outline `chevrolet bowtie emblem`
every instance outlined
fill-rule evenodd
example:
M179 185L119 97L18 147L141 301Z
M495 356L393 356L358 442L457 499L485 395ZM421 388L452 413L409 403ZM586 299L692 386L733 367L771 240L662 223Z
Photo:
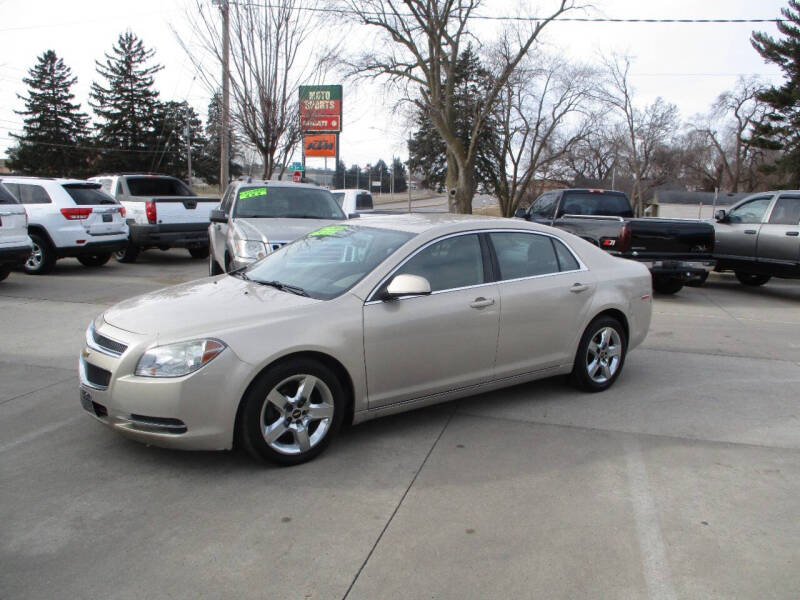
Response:
M83 359L84 358L88 358L90 354L89 350L88 349L84 349L82 352Z

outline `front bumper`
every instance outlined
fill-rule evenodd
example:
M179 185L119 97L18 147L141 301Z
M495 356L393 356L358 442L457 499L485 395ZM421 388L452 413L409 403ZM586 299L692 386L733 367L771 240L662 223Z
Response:
M32 250L32 245L22 245L24 246L6 247L0 247L0 267L13 268L22 267L29 257Z
M142 353L152 344L153 338L120 330L104 324L99 331L101 335L127 345L127 349L118 357L85 346L79 360L80 398L82 407L97 420L126 437L149 445L186 450L219 450L232 448L237 408L251 374L251 366L239 359L229 347L205 366L190 375L174 378L152 378L135 376L133 372Z
M138 224L129 222L130 234L130 241L132 245L142 247L163 247L200 248L209 246L208 228L209 223L153 224L149 225Z

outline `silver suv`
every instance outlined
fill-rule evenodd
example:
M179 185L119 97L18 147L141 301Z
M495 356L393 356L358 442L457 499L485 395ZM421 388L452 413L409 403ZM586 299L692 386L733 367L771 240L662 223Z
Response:
M18 201L5 187L0 184L0 281L7 278L11 269L23 266L30 255L32 248L32 244L27 232L28 223L25 209Z
M80 180L7 176L0 180L24 207L28 216L28 232L33 243L33 249L23 268L28 274L45 274L52 270L57 259L65 257L75 257L86 266L95 267L105 264L114 252L127 246L128 228L124 218L125 210L115 199L102 191L100 184Z
M343 221L348 218L329 191L318 186L280 181L249 180L230 183L218 208L211 211L209 232L210 248L209 272L212 276L237 269L261 259L282 246L326 225Z

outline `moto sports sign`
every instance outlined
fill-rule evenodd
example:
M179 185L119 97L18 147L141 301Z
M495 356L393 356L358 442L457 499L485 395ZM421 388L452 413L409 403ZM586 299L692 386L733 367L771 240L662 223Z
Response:
M317 85L313 86L299 86L300 106L299 112L300 118L300 127L302 132L330 132L335 133L341 131L342 101L342 85Z

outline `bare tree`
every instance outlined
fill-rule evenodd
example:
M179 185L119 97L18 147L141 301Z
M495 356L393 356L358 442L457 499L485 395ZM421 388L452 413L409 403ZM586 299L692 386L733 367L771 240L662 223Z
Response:
M562 59L548 58L542 61L524 60L516 72L509 77L499 97L494 120L499 145L492 149L495 167L492 177L492 186L499 201L503 216L512 216L523 197L555 173L564 160L593 129L595 118L590 109L592 92L595 83L594 70L586 66L566 64Z
M471 35L469 25L482 0L341 0L345 14L354 16L358 22L377 28L384 34L385 44L376 44L374 48L363 52L349 64L351 71L362 76L383 77L403 90L405 99L413 102L428 115L447 146L447 188L456 192L449 199L450 211L472 213L472 200L475 190L475 164L478 148L479 132L492 113L504 86L545 26L557 17L575 6L574 0L558 0L553 12L539 19L528 21L527 30L506 31L502 37L503 63L497 72L494 83L483 98L475 106L469 143L464 143L455 131L453 109L455 68L462 48Z
M591 185L591 187L613 187L618 160L624 145L624 133L619 123L611 121L604 111L594 116L593 125L581 139L577 141L573 148L563 159L564 169L570 173L570 178L574 180L576 185Z
M280 177L301 136L298 112L298 88L300 84L315 83L325 71L322 67L330 58L331 48L314 55L309 41L318 30L319 13L314 10L320 2L316 0L271 0L267 2L230 2L228 6L230 23L230 86L232 98L231 119L241 138L258 152L263 163L263 178L270 178L276 169ZM186 12L192 37L185 39L175 33L200 77L211 93L220 88L221 75L218 66L221 62L223 50L219 16L202 0L195 0L196 10Z
M638 108L634 103L634 91L629 80L631 59L626 56L613 55L602 59L608 78L601 98L617 111L623 120L626 142L625 152L622 158L633 181L631 196L637 215L644 214L644 199L647 192L660 182L660 178L651 178L657 154L674 135L678 128L678 111L676 106L659 98L643 108Z

